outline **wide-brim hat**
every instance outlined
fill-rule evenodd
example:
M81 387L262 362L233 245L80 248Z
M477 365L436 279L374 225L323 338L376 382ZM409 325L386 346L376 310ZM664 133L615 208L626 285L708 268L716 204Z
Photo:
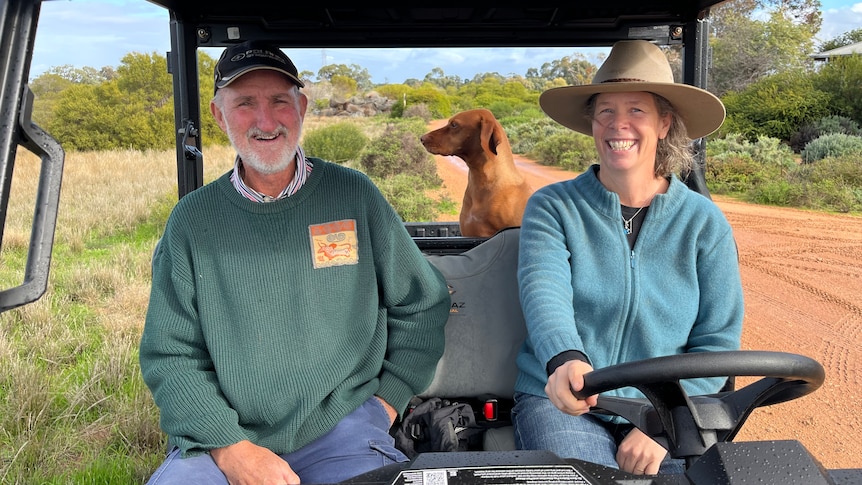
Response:
M672 70L666 56L659 47L645 40L625 40L614 43L608 57L596 73L591 84L553 88L542 93L539 99L540 106L547 115L562 125L580 133L592 135L592 123L585 110L589 97L601 93L630 92L651 92L666 98L672 105L683 121L689 138L695 139L709 135L718 129L723 122L726 114L725 108L721 100L708 91L686 84L674 82Z
M304 83L299 78L297 69L289 57L282 52L278 47L262 41L245 41L245 42L226 48L221 55L214 72L215 84L215 91L228 85L243 75L251 71L264 69L277 71L285 75L295 84L300 87L304 87Z

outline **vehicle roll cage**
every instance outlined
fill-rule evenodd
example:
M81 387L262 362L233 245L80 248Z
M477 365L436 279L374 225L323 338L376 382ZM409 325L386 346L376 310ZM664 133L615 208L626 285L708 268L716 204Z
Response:
M309 6L263 0L147 0L167 10L170 27L171 49L167 54L167 65L173 79L178 197L182 197L204 184L197 54L200 47L225 47L249 38L263 38L288 48L478 47L606 47L621 39L646 39L661 45L682 46L682 82L706 88L708 59L708 17L710 9L724 0L621 0L569 7L367 7L341 8ZM42 159L33 226L23 283L0 291L0 312L38 300L46 290L59 202L64 156L61 144L31 121L33 95L27 83L42 0L0 0L0 45L4 46L0 61L0 245L5 225L17 149L24 146ZM709 196L704 177L705 145L703 139L695 141L698 154L694 171L682 175L689 188Z

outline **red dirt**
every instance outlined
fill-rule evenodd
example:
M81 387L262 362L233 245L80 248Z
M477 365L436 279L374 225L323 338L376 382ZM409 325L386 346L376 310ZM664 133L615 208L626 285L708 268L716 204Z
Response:
M820 362L826 370L826 379L822 387L811 394L790 402L755 409L734 441L799 440L827 469L862 468L862 349L862 217L832 214L749 204L718 196L712 196L732 225L739 246L742 278L746 303L742 348L746 350L782 351L806 355ZM460 204L466 184L467 167L460 158L436 156L439 174L450 197ZM539 165L515 155L516 164L534 188L574 177L574 173ZM441 216L440 221L457 221L457 214ZM751 382L751 378L738 378L737 388Z

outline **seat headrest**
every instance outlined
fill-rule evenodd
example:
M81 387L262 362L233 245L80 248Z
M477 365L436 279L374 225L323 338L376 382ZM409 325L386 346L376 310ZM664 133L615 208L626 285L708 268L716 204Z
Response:
M526 327L519 301L517 275L519 228L510 228L501 231L477 246L461 254L427 255L427 259L439 269L446 279L449 288L452 305L445 331L446 337L444 354L438 364L433 382L419 397L471 397L484 398L488 396L511 397L517 372L515 359L526 334Z

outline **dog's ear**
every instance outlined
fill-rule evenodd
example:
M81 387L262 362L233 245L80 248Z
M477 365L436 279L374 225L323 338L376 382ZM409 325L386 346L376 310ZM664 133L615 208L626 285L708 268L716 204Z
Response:
M481 116L481 143L483 150L496 156L497 154L497 146L502 139L501 137L502 133L498 133L502 128L493 115L488 114Z

